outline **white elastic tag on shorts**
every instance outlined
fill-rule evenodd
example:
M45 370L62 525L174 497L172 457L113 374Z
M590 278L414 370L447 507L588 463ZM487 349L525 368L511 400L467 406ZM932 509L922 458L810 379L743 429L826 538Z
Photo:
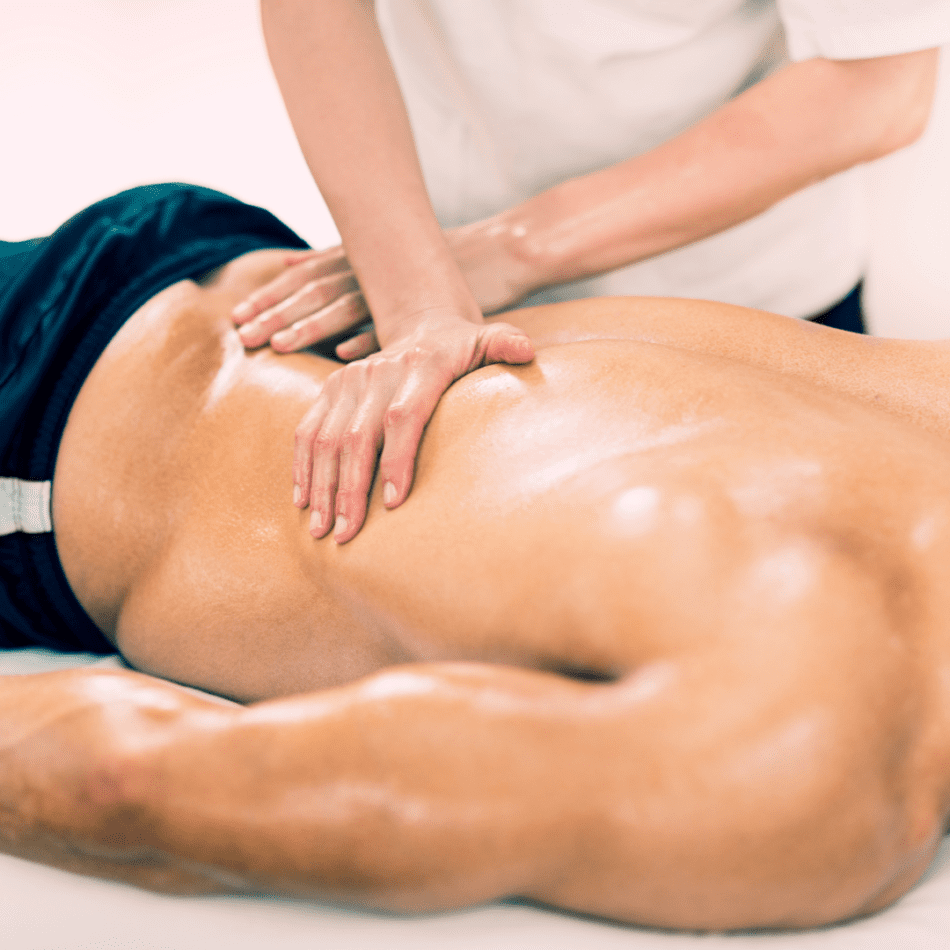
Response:
M0 536L21 532L35 534L44 533L52 531L51 507L51 481L39 482L27 481L3 476L0 480Z

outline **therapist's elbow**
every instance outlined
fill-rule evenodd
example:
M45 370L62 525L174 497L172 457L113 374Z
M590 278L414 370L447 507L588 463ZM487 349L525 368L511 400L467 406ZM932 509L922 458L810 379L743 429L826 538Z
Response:
M935 94L939 61L939 49L930 49L921 51L876 59L855 61L844 64L857 78L858 84L864 93L865 107L860 111L870 136L867 146L869 160L880 158L911 145L923 135L929 123Z

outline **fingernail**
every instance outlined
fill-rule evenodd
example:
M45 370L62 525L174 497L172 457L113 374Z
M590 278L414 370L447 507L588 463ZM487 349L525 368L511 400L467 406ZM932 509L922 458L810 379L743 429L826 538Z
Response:
M247 323L238 328L239 335L244 342L255 333L256 325L252 323Z
M293 503L295 506L299 506L302 497L302 493L299 485L295 484L293 490Z
M311 534L322 533L323 529L323 519L322 512L314 508L310 518L309 530Z
M233 309L232 314L236 319L241 319L247 316L252 312L252 308L250 304L246 302L242 302Z
M292 328L280 332L273 335L270 342L280 345L292 345L295 341L298 335L296 330Z
M338 538L344 534L345 534L348 528L348 522L345 516L338 515L335 522L334 531L334 535Z
M391 481L386 481L383 488L383 496L384 502L387 506L393 504L397 498L397 491L395 486Z

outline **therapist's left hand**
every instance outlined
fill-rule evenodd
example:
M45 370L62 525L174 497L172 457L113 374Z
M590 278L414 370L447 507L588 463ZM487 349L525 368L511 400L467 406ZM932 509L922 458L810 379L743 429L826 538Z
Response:
M335 347L337 357L344 360L357 359L379 349L374 331L360 329L369 319L369 313L342 246L324 250L287 252L282 272L267 284L257 289L235 307L232 316L239 329L239 335L245 347L254 348L269 343L277 352L294 352L335 337L349 336Z
M311 505L310 534L319 539L333 530L336 542L350 541L363 525L377 460L385 507L392 509L401 504L410 492L417 450L424 430L441 396L455 380L484 365L500 362L518 364L531 361L535 347L524 332L506 323L485 324L468 321L454 311L432 310L397 329L380 352L341 367L328 378L319 397L296 430L294 456L294 503L301 508Z
M360 359L379 348L374 331L362 329L370 315L342 246L319 251L287 252L284 271L251 294L232 311L243 344L251 349L269 343L277 352L291 352L349 334L334 350L340 360ZM517 254L519 227L502 215L444 231L446 241L482 313L494 313L511 306L544 283L522 255Z

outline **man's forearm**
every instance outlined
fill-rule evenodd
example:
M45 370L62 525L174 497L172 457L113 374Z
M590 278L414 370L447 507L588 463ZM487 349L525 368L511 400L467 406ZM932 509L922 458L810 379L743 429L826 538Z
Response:
M532 737L561 720L559 705L590 689L544 675L470 667L434 672L421 667L385 673L342 689L244 707L195 696L177 686L132 672L81 670L37 676L0 678L0 850L70 870L172 892L268 892L327 898L399 910L459 906L531 888L560 846L554 828L567 831L560 799L574 791L570 786L535 803L539 775L550 779L561 770L561 756L577 749L594 769L597 753L580 740L583 724L567 725L564 750L533 744ZM471 716L472 707L484 702L483 714Z
M145 843L140 827L142 813L131 790L128 763L142 753L141 742L153 742L159 733L173 727L186 711L218 704L196 700L181 688L140 675L123 672L79 669L38 675L0 677L0 851L81 874L92 875L170 893L230 892L239 889L234 882L222 881L215 871L161 852Z
M533 270L536 286L573 280L608 271L702 239L751 218L803 187L911 143L926 127L936 76L937 50L872 60L839 63L818 59L789 66L732 100L702 122L658 148L604 170L561 184L498 216L512 254Z
M531 740L559 719L557 708L544 701L547 689L570 704L586 688L530 672L419 666L387 671L341 689L258 704L203 723L191 720L158 755L150 754L134 782L133 800L143 806L140 822L148 847L210 869L248 889L308 896L403 912L456 907L532 890L547 868L557 865L561 844L556 829L568 836L572 823L561 802L575 791L570 781L542 802L533 800L540 776L554 776L561 758L581 748L582 723L567 726L565 747L559 750ZM492 709L491 696L505 700Z
M478 323L482 316L445 242L427 195L401 93L368 0L262 0L262 20L273 67L304 155L341 234L350 261L372 313L380 340L385 344L391 327L427 309L448 309Z

